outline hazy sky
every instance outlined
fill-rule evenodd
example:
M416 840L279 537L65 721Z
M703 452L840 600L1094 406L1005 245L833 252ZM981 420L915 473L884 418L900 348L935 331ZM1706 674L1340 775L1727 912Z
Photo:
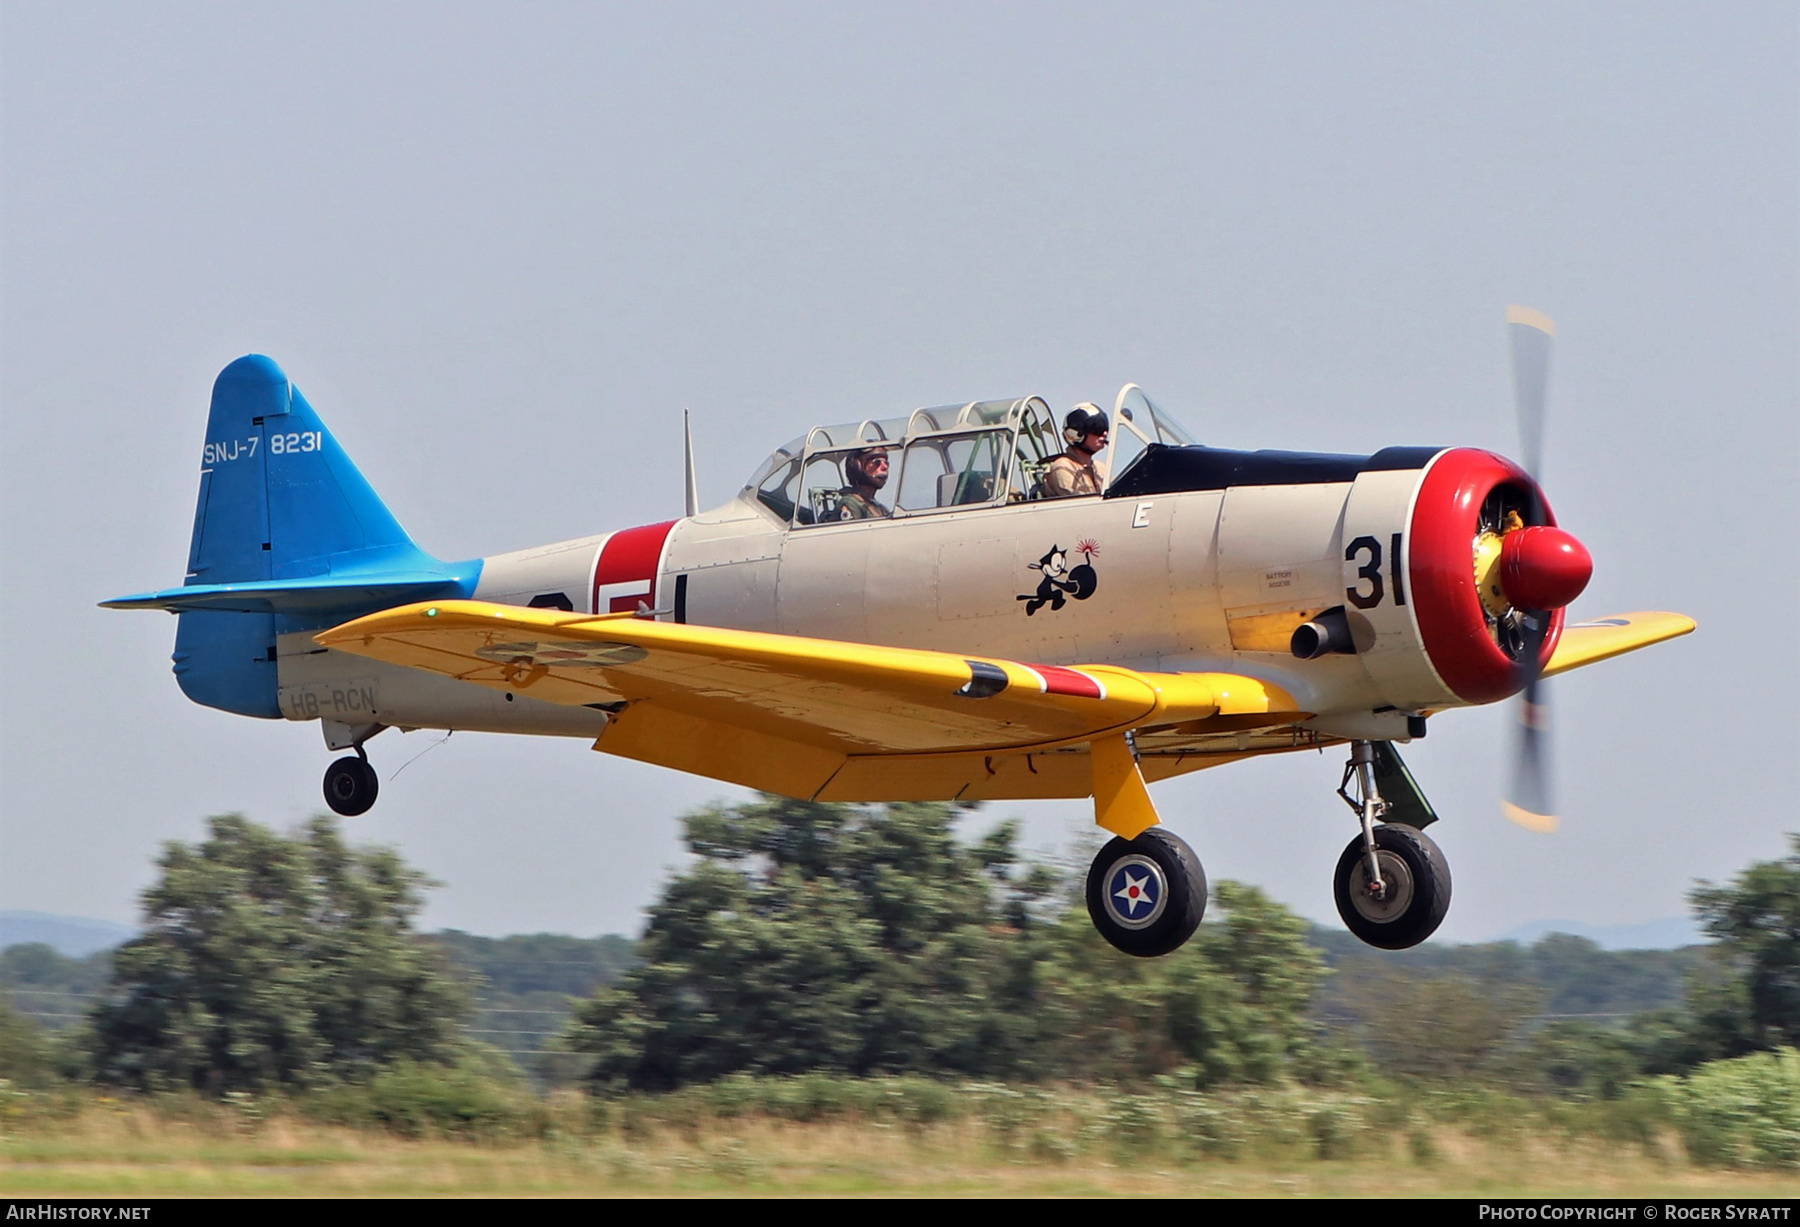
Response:
M1041 393L1060 407L1138 382L1213 444L1367 452L1391 443L1463 443L1516 453L1502 312L1526 302L1558 320L1545 480L1559 515L1597 559L1579 616L1665 607L1697 616L1699 634L1559 681L1561 836L1531 836L1497 814L1510 714L1495 708L1442 716L1407 758L1437 807L1456 890L1444 937L1477 940L1546 917L1620 924L1679 914L1691 884L1782 853L1796 817L1800 356L1800 9L1772 4L291 4L49 4L0 7L0 421L4 636L0 640L0 905L130 921L161 840L196 838L207 814L236 810L284 826L316 812L327 754L316 726L248 720L190 705L168 674L174 619L95 609L96 600L181 582L211 379L232 357L259 350L281 362L424 548L460 559L679 514L681 408L694 409L703 502L725 500L772 447L811 425L984 397ZM631 931L679 851L676 814L736 789L589 752L584 742L486 736L388 733L370 744L384 792L352 837L390 843L442 881L426 920L490 933ZM1211 876L1257 882L1306 915L1336 924L1329 874L1355 823L1335 796L1340 753L1245 763L1156 787L1165 819L1197 847ZM1033 845L1057 844L1092 808L1074 803L993 805L982 819L1025 815Z

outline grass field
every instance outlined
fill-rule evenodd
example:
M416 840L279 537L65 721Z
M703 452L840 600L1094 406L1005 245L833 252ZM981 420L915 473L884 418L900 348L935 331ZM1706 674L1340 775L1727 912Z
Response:
M1234 1159L1208 1155L1175 1132L1098 1114L1084 1123L1055 1111L1025 1125L977 1113L929 1123L874 1119L857 1112L803 1122L755 1113L663 1119L617 1107L598 1122L571 1107L529 1139L404 1138L384 1130L326 1126L281 1111L264 1117L217 1105L188 1104L176 1111L144 1101L95 1099L32 1120L13 1120L0 1140L0 1194L14 1196L500 1196L767 1195L1432 1197L1441 1196L1680 1197L1790 1197L1800 1193L1800 1175L1690 1167L1673 1140L1611 1142L1522 1123L1485 1138L1465 1127L1418 1125L1384 1134L1366 1126L1326 1147L1347 1157L1318 1159L1319 1138L1264 1138Z

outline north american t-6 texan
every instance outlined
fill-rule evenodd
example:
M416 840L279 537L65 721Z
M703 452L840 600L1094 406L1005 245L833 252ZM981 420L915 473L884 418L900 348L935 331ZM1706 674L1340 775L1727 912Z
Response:
M1536 483L1552 327L1537 311L1508 311L1524 464L1475 448L1388 447L1366 457L1202 446L1136 385L1059 417L1039 396L970 402L814 429L775 450L728 503L698 511L690 436L686 516L480 559L446 563L417 548L279 365L259 355L231 362L214 384L184 586L103 603L178 614L173 672L192 701L244 716L319 722L336 759L325 774L326 801L341 815L367 811L379 786L365 744L385 728L494 731L584 738L604 752L796 798L841 802L1092 798L1096 822L1114 837L1096 855L1085 886L1092 922L1115 948L1146 957L1174 951L1197 929L1207 900L1206 877L1192 848L1161 824L1146 784L1258 755L1348 747L1341 794L1360 826L1334 872L1337 909L1359 939L1387 949L1419 944L1441 924L1452 890L1444 854L1422 830L1437 818L1396 751L1445 710L1524 697L1507 815L1539 830L1556 824L1547 786L1545 678L1692 631L1691 618L1652 611L1567 620L1593 566Z

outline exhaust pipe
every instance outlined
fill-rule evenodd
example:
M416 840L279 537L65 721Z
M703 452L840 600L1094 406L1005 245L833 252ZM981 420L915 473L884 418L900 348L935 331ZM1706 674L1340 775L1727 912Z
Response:
M1298 627L1293 634L1290 646L1293 655L1304 660L1316 659L1327 654L1354 654L1356 650L1344 609L1338 606L1323 613L1316 619Z

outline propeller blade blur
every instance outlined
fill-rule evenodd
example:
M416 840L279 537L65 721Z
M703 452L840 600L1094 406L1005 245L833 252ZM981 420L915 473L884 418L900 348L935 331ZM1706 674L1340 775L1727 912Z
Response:
M1534 478L1541 476L1542 444L1551 341L1554 335L1554 322L1547 316L1533 309L1516 305L1508 308L1507 319L1510 334L1514 387L1524 466Z
M1542 833L1557 831L1558 821L1551 795L1550 762L1550 713L1546 680L1534 679L1521 697L1521 717L1517 728L1512 776L1503 808L1505 817L1524 828Z
M1511 781L1502 807L1506 817L1518 825L1542 833L1553 833L1559 825L1551 797L1550 764L1550 709L1546 685L1539 675L1542 643L1549 627L1549 611L1532 607L1527 613L1522 656L1529 670L1520 702ZM1507 319L1511 348L1513 380L1524 467L1536 479L1542 476L1542 451L1553 321L1534 309L1516 305L1508 308ZM1577 594L1587 581L1585 572L1576 584L1572 573L1568 583L1542 585ZM1532 490L1529 524L1540 524L1542 511L1536 488ZM1574 547L1585 561L1586 552L1576 542ZM1591 560L1586 560L1587 573L1591 573Z

